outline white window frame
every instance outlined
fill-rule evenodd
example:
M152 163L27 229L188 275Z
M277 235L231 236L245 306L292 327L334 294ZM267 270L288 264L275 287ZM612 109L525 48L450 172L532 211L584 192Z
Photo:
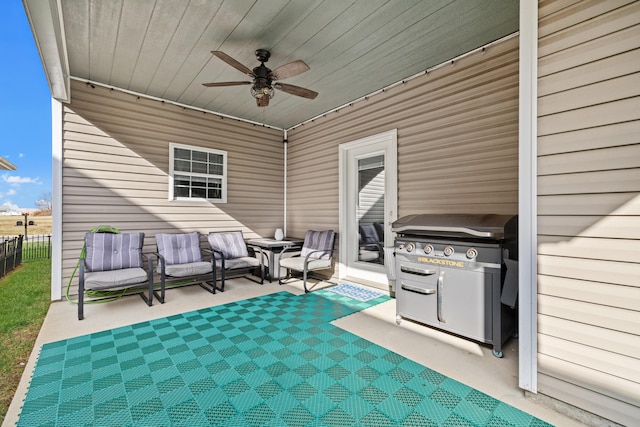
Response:
M207 201L213 203L227 203L227 152L225 151L201 147L175 143L170 143L169 146L169 200L190 201ZM182 149L212 154L221 155L223 159L222 164L223 168L222 175L203 173L174 171L174 154L176 149ZM214 178L221 180L221 197L213 199L193 197L176 197L174 193L174 178L176 174L194 177Z

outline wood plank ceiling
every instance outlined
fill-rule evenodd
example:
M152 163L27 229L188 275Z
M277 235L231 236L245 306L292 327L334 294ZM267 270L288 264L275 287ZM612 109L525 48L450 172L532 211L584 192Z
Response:
M508 0L216 0L60 0L70 76L174 102L286 129L512 33L518 30L518 0ZM259 109L246 86L204 88L201 83L248 80L247 76L210 54L211 50L221 50L250 68L259 65L254 53L259 47L271 50L270 69L300 58L310 66L311 70L283 81L320 92L314 101L278 91L268 107Z

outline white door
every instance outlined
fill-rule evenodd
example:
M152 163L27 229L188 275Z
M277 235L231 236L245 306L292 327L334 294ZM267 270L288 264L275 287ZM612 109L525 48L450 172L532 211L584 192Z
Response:
M340 145L340 231L340 252L339 277L346 280L361 281L388 291L388 284L384 262L384 246L393 246L393 238L390 225L397 217L397 131L394 130Z

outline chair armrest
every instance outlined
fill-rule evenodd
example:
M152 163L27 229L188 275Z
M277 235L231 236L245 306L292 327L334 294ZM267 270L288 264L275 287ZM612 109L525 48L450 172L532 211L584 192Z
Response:
M214 249L204 249L202 250L212 255L212 258L216 259L215 255L218 254L220 258L218 259L225 259L224 254L222 251Z
M158 252L154 252L153 255L155 255L158 260L159 264L163 265L165 264L165 260L163 256L159 253Z
M149 277L152 277L153 273L153 259L150 257L155 254L153 253L142 253L143 260L146 261L147 265L147 271L149 275Z
M321 253L328 252L325 250L316 250L308 253L305 257L305 267L308 262L310 255L316 253L323 252ZM332 254L330 254L328 259L330 259L330 261L333 257Z
M260 247L253 245L251 245L247 244L247 248L252 250L254 254L255 255L257 251L260 255L260 260L261 264L264 264L266 259L267 263L268 263L268 256Z
M201 248L201 253L206 255L210 257L212 260L214 257L213 253L214 251L212 249L208 248L203 248L202 250Z
M280 252L280 254L283 254L287 252L298 252L298 254L291 256L294 257L300 256L302 247L296 246L286 246L288 247L284 247Z

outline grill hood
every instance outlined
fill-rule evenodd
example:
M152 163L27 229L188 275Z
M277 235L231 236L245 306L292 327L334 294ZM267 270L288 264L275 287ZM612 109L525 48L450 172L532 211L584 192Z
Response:
M509 215L481 214L415 214L402 217L392 223L392 231L404 235L453 237L464 238L482 238L496 240L501 240L517 236L518 229L517 216Z

